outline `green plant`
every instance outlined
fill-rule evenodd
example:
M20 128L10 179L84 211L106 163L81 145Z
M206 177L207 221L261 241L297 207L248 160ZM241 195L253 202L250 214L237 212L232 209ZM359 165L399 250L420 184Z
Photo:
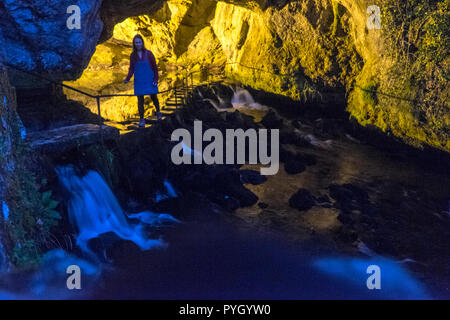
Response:
M35 176L26 166L23 162L19 161L16 165L13 180L8 191L8 202L10 209L10 216L7 222L7 226L10 250L12 261L17 267L24 268L32 267L39 264L44 244L52 227L56 226L59 219L61 218L59 213L55 210L59 203L52 199L52 190L47 190L40 193L41 188L45 187L46 181L37 182Z

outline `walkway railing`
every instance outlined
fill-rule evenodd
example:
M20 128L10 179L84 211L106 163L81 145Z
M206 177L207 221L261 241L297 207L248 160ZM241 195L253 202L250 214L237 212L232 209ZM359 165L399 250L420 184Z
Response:
M182 85L176 85L163 91L160 91L159 94L175 91L175 105L178 109L178 97L177 93L183 92L183 97L186 102L190 90L194 90L194 82L193 75L196 73L203 73L206 77L206 83L210 84L210 70L225 68L226 65L231 65L236 64L242 67L262 72L269 73L276 76L285 77L297 80L298 76L291 74L283 74L250 66L245 65L239 62L230 62L218 65L201 66L199 70L189 72L184 65L182 70L187 71L182 79ZM57 86L60 86L79 93L91 98L96 99L97 107L97 112L99 120L100 130L100 135L103 122L101 115L101 98L109 98L123 96L137 96L134 94L102 94L94 95L84 91L62 83L57 82L39 74L6 64L5 66L44 80L49 82ZM412 101L410 99L370 90L358 86L354 86L361 90L390 97L396 99ZM315 86L305 77L305 82L311 87Z
M94 95L84 91L62 83L57 82L39 74L13 66L4 63L5 67L13 69L27 74L40 79L44 80L57 86L61 86L73 91L77 92L90 98L96 99L97 107L97 113L99 120L99 124L100 136L103 144L103 137L102 133L103 119L101 115L101 98L105 98L123 96L137 96L134 94L102 94ZM183 92L186 92L186 96L184 98L186 99L187 94L188 82L188 77L182 78L182 85L174 86L165 90L159 92L160 94L178 90L179 89L183 89ZM193 88L193 81L190 86ZM178 105L178 102L175 103ZM192 75L191 78L192 81Z

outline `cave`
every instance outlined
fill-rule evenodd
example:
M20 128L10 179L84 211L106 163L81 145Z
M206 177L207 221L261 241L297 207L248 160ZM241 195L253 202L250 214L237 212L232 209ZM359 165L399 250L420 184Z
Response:
M65 1L17 1L0 2L0 161L0 298L13 299L258 299L449 299L450 221L450 125L448 73L449 69L448 1L422 1L379 0L376 5L380 12L367 9L375 4L367 0L225 0L88 0L80 2L80 29L68 29ZM58 283L65 283L71 272L72 285L58 287ZM190 161L174 159L174 150ZM142 51L135 41L136 34L142 38ZM207 152L209 160L195 161ZM423 11L430 19L422 22ZM278 170L263 170L274 165Z

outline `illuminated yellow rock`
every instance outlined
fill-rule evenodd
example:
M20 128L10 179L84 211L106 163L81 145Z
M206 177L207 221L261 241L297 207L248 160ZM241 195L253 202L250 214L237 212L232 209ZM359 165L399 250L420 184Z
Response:
M161 72L161 88L169 88L187 70L199 70L201 65L225 65L225 74L229 78L254 88L287 96L297 100L319 99L323 90L345 90L349 99L347 108L351 115L364 125L371 124L416 144L428 144L450 151L449 132L450 115L448 102L443 104L449 89L444 87L439 89L441 108L434 105L417 107L413 101L419 99L432 101L434 97L421 97L419 87L411 81L412 70L401 70L400 59L389 57L384 47L385 39L390 30L368 29L367 25L368 17L367 8L374 1L364 0L314 0L274 3L264 0L256 1L168 0L155 14L130 17L114 27L113 36L107 42L100 44L81 78L71 83L76 87L89 88L102 93L132 93L132 84L121 84L127 73L132 39L137 32L144 36L146 47L154 52ZM104 115L113 120L121 120L137 115L136 97L106 99ZM95 112L95 100L82 98L84 102ZM420 120L418 108L424 109L426 120ZM381 0L380 6L385 5L398 0ZM393 94L406 99L392 99ZM448 60L442 67L448 71Z

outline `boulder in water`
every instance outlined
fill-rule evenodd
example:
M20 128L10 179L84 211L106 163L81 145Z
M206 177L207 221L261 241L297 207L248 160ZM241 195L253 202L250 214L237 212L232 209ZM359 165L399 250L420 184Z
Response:
M297 209L301 211L305 211L310 209L311 208L315 205L315 200L314 198L309 191L303 188L300 188L289 200L289 205L292 207Z
M297 174L302 172L307 169L306 168L303 162L298 159L291 158L286 161L285 161L284 165L285 171L289 174Z
M247 184L258 185L263 183L268 180L266 176L261 175L259 171L253 170L241 170L239 171L242 183Z

